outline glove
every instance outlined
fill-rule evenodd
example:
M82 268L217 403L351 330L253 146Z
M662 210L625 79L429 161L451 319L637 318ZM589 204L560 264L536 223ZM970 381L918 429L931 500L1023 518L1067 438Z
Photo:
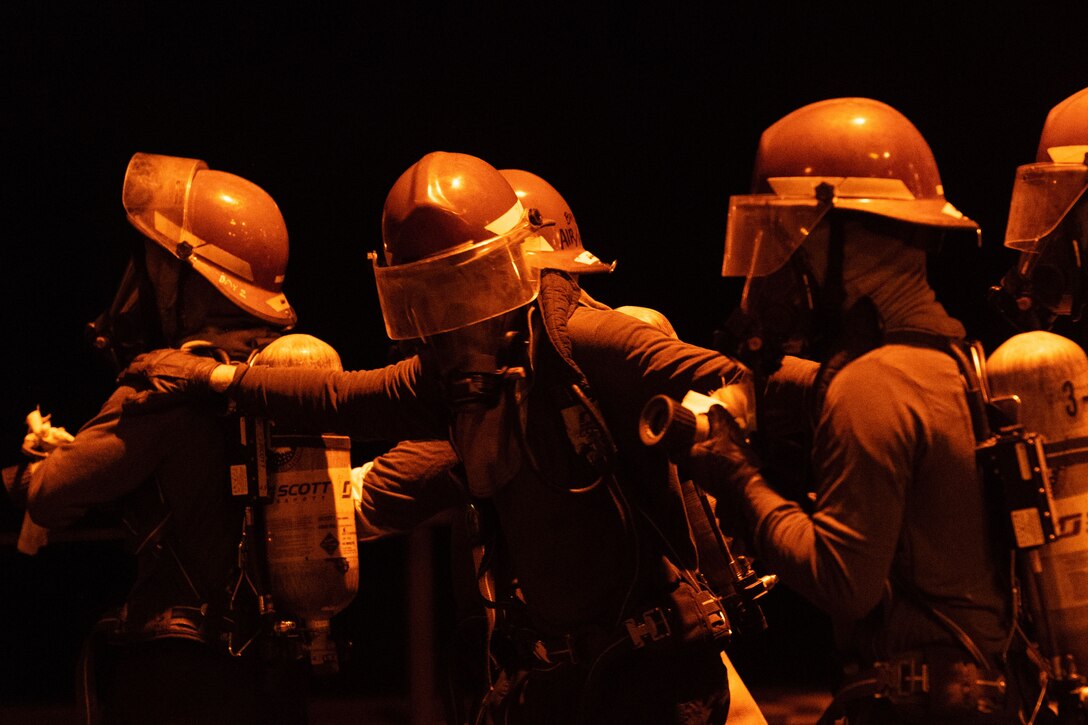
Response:
M55 448L64 443L71 442L74 438L65 428L51 425L51 416L41 414L40 409L36 408L27 415L26 420L28 431L24 439L21 450L28 459L35 460L41 460L48 456Z
M707 438L693 446L684 464L685 472L705 490L719 497L736 496L751 479L760 476L760 460L746 439L744 433L732 415L721 405L713 405L705 412L710 423Z
M138 355L119 375L116 382L140 387L147 385L150 389L141 391L124 404L125 409L138 408L145 412L175 403L179 400L211 395L212 389L210 384L212 373L221 364L215 360L178 349L162 349Z

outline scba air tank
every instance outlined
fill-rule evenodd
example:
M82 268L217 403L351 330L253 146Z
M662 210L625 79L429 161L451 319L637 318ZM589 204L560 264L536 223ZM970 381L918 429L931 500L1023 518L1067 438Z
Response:
M267 467L271 500L263 509L266 569L273 602L283 630L290 630L294 623L285 617L300 619L312 665L325 672L339 669L335 643L329 638L331 618L349 605L358 591L359 577L358 552L351 485L350 439L340 436L288 430L272 421ZM317 338L302 334L289 334L276 339L250 361L253 366L298 367L343 370L339 356L333 348Z
M358 554L351 487L350 440L341 436L273 436L269 464L269 477L274 499L265 508L266 557L270 589L277 612L290 614L301 619L308 636L311 662L315 667L334 670L337 666L336 650L329 638L330 619L349 605L358 591L359 577Z
M1088 356L1074 341L1046 331L1032 331L1013 336L994 351L986 365L991 396L998 397L1016 395L1020 400L1020 421L1027 431L1042 434L1053 494L1056 538L1046 545L1020 550L1020 569L1027 588L1025 602L1040 628L1039 644L1061 678L1088 674Z

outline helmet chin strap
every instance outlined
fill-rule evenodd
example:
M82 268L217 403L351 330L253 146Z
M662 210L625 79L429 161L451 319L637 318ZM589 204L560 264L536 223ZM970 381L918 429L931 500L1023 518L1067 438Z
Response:
M845 223L842 214L831 213L825 216L829 229L824 281L821 285L817 279L818 298L813 303L813 327L810 345L821 359L830 352L829 348L835 345L835 341L841 333L846 295L844 283L845 248Z
M824 284L819 291L819 302L815 304L812 347L821 364L816 383L817 400L822 401L828 386L836 374L851 361L883 344L883 324L878 308L869 296L860 297L845 310L847 298L844 282L845 248L845 220L843 214L830 214L825 217L829 226L829 233Z

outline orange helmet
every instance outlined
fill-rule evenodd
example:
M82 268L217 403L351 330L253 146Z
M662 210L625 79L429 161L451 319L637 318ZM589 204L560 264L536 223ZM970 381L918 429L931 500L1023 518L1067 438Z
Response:
M233 174L212 170L202 160L141 153L136 153L129 162L123 184L123 202L129 221L144 235L176 258L188 264L225 297L248 313L273 325L288 327L296 323L296 315L282 291L288 259L288 238L285 222L276 203L267 192L251 182Z
M541 228L539 233L529 238L523 245L529 267L535 270L544 268L557 269L574 274L605 273L613 271L616 262L605 263L583 247L577 222L568 204L554 187L542 178L532 173L517 169L503 169L499 171L513 189L524 207L537 209L542 217L555 223Z
M536 292L521 244L539 228L538 215L531 215L501 173L482 159L461 153L431 152L407 169L394 184L385 201L382 220L384 265L375 253L371 253L385 325L391 340L419 338L459 329L493 318L533 301Z
M869 213L924 226L978 230L978 225L947 202L933 153L918 129L901 113L887 104L867 98L836 98L813 103L791 112L765 130L759 141L752 181L752 194L730 198L723 276L763 276L779 269L830 209L843 209Z

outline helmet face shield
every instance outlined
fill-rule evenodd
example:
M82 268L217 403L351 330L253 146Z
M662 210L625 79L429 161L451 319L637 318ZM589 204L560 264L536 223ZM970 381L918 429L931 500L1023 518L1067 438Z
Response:
M123 181L122 202L131 222L146 236L156 241L168 251L174 254L180 240L176 234L170 234L169 230L186 228L185 212L193 179L198 170L208 169L207 164L201 160L142 153L136 153L130 161Z
M781 268L831 208L830 204L820 202L814 197L782 197L771 194L738 195L730 198L722 273L722 277L742 277L750 279L769 275Z
M764 180L774 193L730 197L722 276L751 278L768 275L779 269L808 236L831 208L868 213L909 223L940 228L961 228L977 230L977 224L963 215L943 198L916 198L907 185L898 179L863 177L774 177Z
M522 244L532 232L531 226L524 222L510 233L467 247L462 246L444 254L425 258L415 262L390 266L378 266L378 254L371 254L379 297L388 336L395 340L427 337L462 328L493 318L527 304L536 298L536 290L525 257Z
M1088 164L1068 164L1036 163L1022 166L1018 168L1012 194L1005 237L1005 246L1025 252L1042 252L1046 240L1075 205L1083 199L1088 188Z

